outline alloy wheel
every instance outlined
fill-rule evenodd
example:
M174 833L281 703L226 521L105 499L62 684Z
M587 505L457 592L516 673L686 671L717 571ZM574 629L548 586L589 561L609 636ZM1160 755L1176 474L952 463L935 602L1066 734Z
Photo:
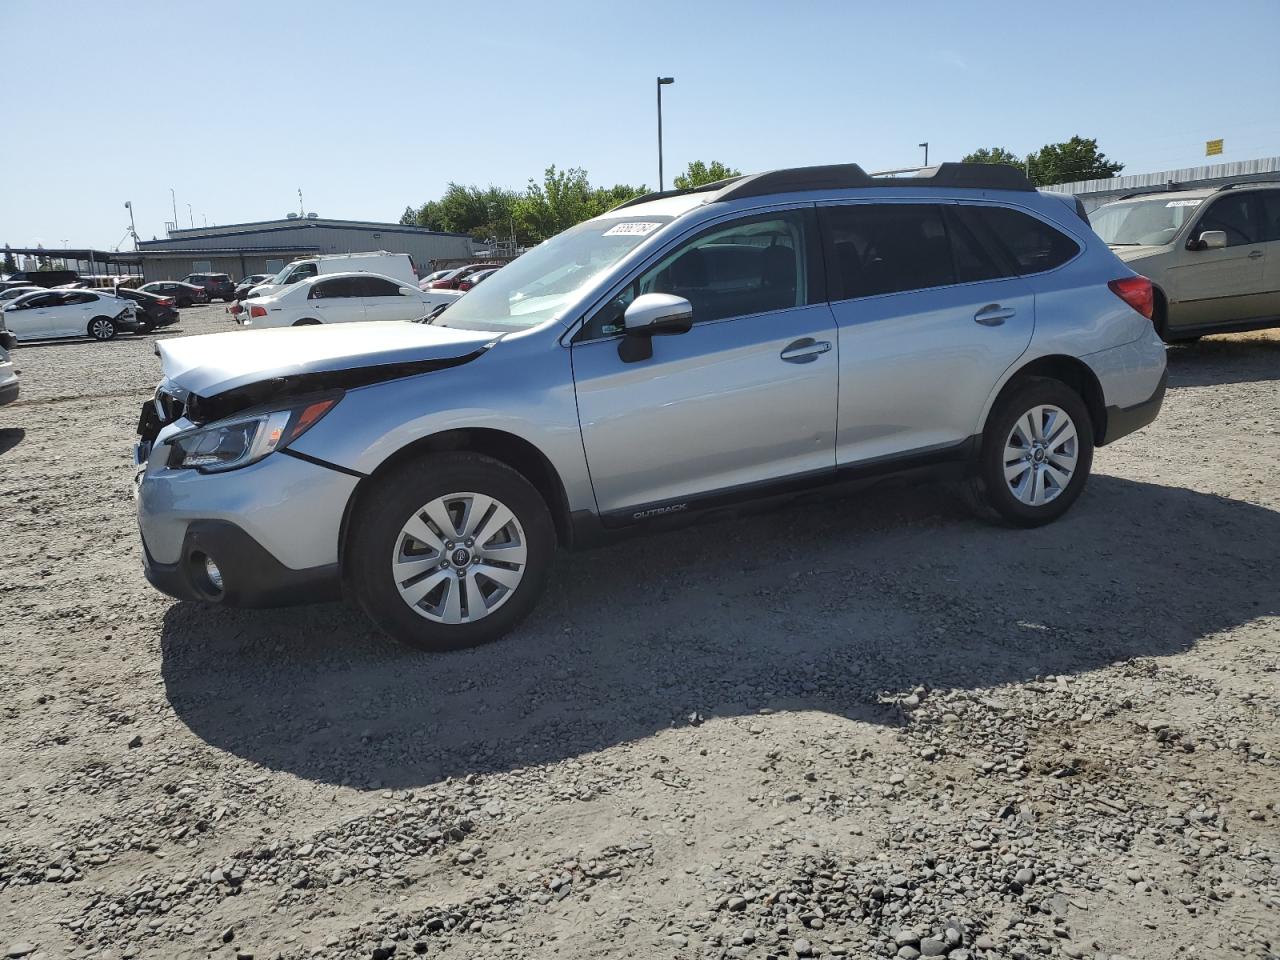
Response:
M1005 480L1014 496L1022 503L1032 506L1041 506L1052 501L1066 489L1075 473L1079 451L1079 441L1075 425L1069 415L1059 407L1049 404L1034 406L1016 420L1005 442L1003 463Z
M527 547L524 532L514 513L497 499L474 491L444 495L429 502L414 513L397 534L391 562L393 580L404 602L416 613L432 621L448 624L470 623L482 619L501 607L513 594L523 578L527 561Z
M115 332L114 327L110 320L100 318L92 321L90 325L90 335L97 340L108 340L112 338Z

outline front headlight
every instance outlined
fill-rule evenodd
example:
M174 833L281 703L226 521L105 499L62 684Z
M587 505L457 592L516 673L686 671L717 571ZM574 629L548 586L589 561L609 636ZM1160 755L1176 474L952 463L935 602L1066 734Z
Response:
M262 459L272 452L284 449L316 423L336 405L341 396L326 398L234 417L177 434L166 441L171 451L166 465L172 468L188 468L206 472L220 472L247 466Z

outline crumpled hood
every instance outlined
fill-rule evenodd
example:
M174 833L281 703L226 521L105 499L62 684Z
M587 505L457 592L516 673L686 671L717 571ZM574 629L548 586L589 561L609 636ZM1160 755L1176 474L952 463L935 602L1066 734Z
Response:
M501 336L491 331L465 331L419 323L382 321L232 332L157 340L156 349L166 379L190 393L208 397L264 380L319 373L434 360L452 360L477 352Z
M1167 252L1168 248L1164 246L1154 245L1130 246L1126 245L1118 245L1109 247L1121 261L1128 262L1145 258Z

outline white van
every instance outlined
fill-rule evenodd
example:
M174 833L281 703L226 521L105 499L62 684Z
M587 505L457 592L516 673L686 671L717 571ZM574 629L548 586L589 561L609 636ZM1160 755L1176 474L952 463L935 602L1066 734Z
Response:
M417 287L417 279L409 254L383 251L326 255L291 262L267 282L254 287L248 292L247 299L275 293L287 286L318 275L353 272L370 272L389 277L413 287Z

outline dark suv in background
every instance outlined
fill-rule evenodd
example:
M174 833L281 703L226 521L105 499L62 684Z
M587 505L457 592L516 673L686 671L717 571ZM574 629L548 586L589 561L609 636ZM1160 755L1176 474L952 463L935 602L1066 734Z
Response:
M229 275L224 273L192 273L183 278L183 282L202 287L207 294L210 301L218 298L229 303L235 299L236 286Z

